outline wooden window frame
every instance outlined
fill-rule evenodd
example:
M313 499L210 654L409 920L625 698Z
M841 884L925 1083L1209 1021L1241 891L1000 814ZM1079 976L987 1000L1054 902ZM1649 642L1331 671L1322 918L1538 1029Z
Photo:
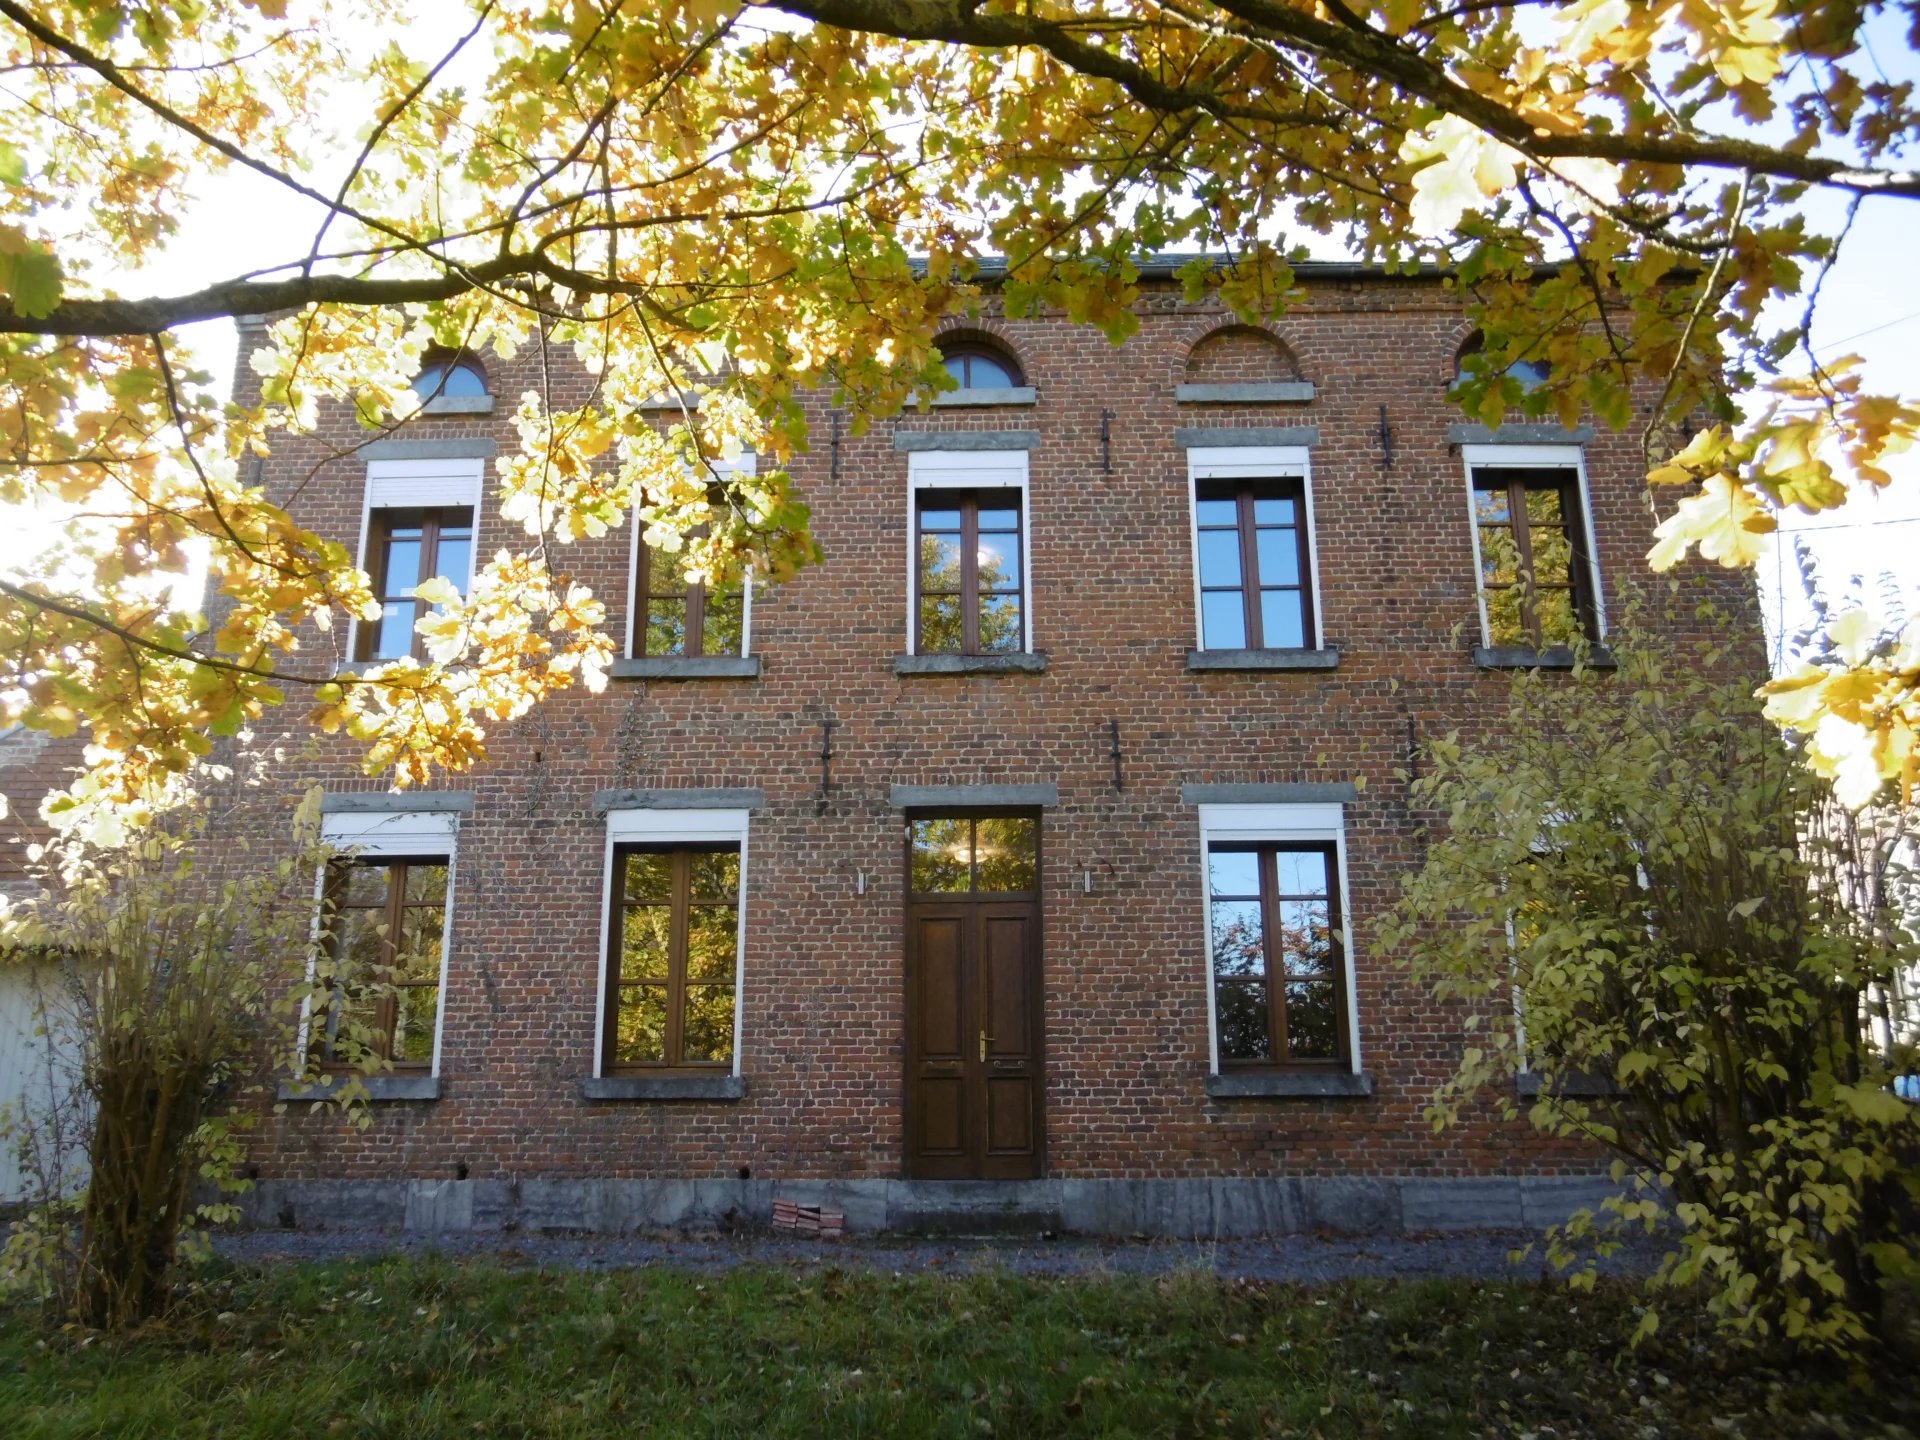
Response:
M1297 588L1300 593L1303 645L1273 648L1319 649L1318 626L1314 592L1309 509L1305 477L1279 476L1264 478L1203 478L1194 480L1196 575L1202 610L1198 620L1202 649L1270 649L1265 637L1260 592L1264 588L1259 569L1255 500L1284 498L1296 504L1296 551L1299 582ZM1210 647L1206 644L1204 598L1207 593L1224 593L1236 587L1206 585L1199 571L1198 549L1203 532L1224 527L1201 526L1198 516L1201 501L1231 497L1236 502L1236 526L1241 566L1240 592L1247 644L1243 647Z
M601 1034L599 1044L599 1072L602 1076L679 1074L683 1075L736 1074L740 1047L741 923L746 871L744 842L615 840L612 850ZM667 1024L661 1061L621 1062L616 1055L621 987L654 983L621 980L624 931L626 857L643 852L673 856L673 887L670 902L667 993ZM735 965L727 986L734 992L731 1054L722 1061L687 1061L683 1055L691 892L692 857L701 854L733 854L738 858L734 908Z
M912 621L914 654L974 657L1026 653L1029 633L1028 544L1024 490L988 484L977 486L927 486L914 489L911 553L914 575ZM1014 533L1021 550L1015 594L1019 600L1020 644L1016 650L981 650L979 638L980 600L978 551L981 496L1006 495L1008 503L985 506L990 509L1011 509L1016 516ZM959 591L926 591L919 581L923 534L922 515L927 509L957 509L961 512L961 571ZM962 642L959 650L928 650L924 633L924 603L928 595L958 595L962 608Z
M1209 916L1215 899L1211 881L1211 860L1216 851L1257 854L1260 892L1262 982L1267 992L1268 1039L1274 1059L1232 1059L1221 1052L1216 1030L1215 1045L1217 1072L1324 1071L1347 1073L1353 1069L1352 1030L1350 1011L1351 963L1345 938L1340 847L1336 840L1300 839L1276 840L1228 836L1207 838L1203 874ZM1326 899L1333 964L1327 980L1334 997L1335 1055L1328 1057L1293 1058L1288 1052L1284 969L1274 947L1279 928L1279 907L1284 899ZM1324 897L1282 896L1278 890L1276 857L1281 853L1321 854L1325 861L1326 893ZM1213 939L1210 919L1207 930L1210 1003L1216 1007L1221 980L1214 968Z
M1569 642L1544 640L1532 562L1532 521L1524 502L1529 491L1556 491L1569 538L1569 584L1548 589L1566 588L1584 640L1597 645L1603 636L1595 591L1597 580L1580 471L1576 467L1553 465L1497 466L1482 463L1469 465L1469 497L1475 544L1476 590L1482 609L1485 638L1489 646L1504 643L1493 635L1491 594L1511 589L1520 590L1520 610L1528 641L1536 651ZM1518 556L1515 581L1489 586L1485 572L1485 552L1480 533L1489 528L1510 528ZM1483 522L1479 515L1479 495L1505 490L1509 518L1504 522Z
M751 575L743 576L740 583L741 622L739 650L716 651L707 649L705 643L705 620L709 592L705 582L688 582L681 591L654 590L653 581L654 551L641 538L636 543L632 593L636 609L629 649L632 658L688 658L708 656L744 657L749 651L749 635ZM646 650L652 603L657 600L681 600L687 607L683 631L684 643L680 650L655 656Z
M373 910L377 907L347 907L343 903L347 875L354 868L387 870L387 897L379 909L386 932L382 942L381 969L394 969L407 908L442 910L441 968L432 980L385 980L390 992L382 995L374 1016L374 1053L389 1062L394 1071L412 1074L430 1074L436 1069L444 984L448 923L451 916L452 868L451 856L422 855L340 857L328 861L323 880L323 901L329 922L326 945L337 966L340 935L338 917L350 909ZM396 989L430 989L435 991L434 1032L428 1060L402 1060L391 1055L399 1010ZM438 901L407 902L406 895L408 869L413 866L436 866L445 869L448 879ZM338 1069L343 1064L332 1056L341 1011L336 1007L329 1012L326 1028L316 1037L324 1066Z
M401 659L375 655L384 621L384 606L393 600L419 604L412 596L394 591L395 579L388 572L393 532L417 516L422 531L419 574L406 589L411 590L440 574L439 555L442 529L458 527L447 524L447 517L464 513L469 547L468 574L457 583L463 595L470 589L478 536L476 511L470 506L429 506L379 507L369 510L366 552L376 562L372 572L374 594L383 607L381 619L357 622L355 659L362 661ZM425 660L424 640L415 629L407 656Z
M956 359L961 362L962 373L956 377L962 390L1016 388L1025 386L1023 370L1010 355L997 347L979 341L967 340L956 342L952 347L940 346L943 365ZM972 379L972 362L980 357L989 360L1009 377L1003 382L990 386L977 386Z

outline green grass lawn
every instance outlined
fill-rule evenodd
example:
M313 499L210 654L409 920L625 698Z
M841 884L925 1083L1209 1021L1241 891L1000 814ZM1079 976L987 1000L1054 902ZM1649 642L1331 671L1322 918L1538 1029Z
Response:
M1706 1330L1678 1323L1638 1355L1623 1351L1635 1300L1618 1286L1577 1298L1554 1286L1456 1281L1370 1282L1315 1288L1223 1281L1197 1271L1162 1277L1023 1278L999 1271L953 1276L747 1266L719 1275L660 1269L594 1274L420 1258L206 1272L165 1325L125 1340L47 1330L36 1312L0 1309L0 1440L55 1436L485 1436L860 1437L1349 1435L1603 1437L1904 1435L1920 1413L1909 1378L1892 1395L1731 1359Z

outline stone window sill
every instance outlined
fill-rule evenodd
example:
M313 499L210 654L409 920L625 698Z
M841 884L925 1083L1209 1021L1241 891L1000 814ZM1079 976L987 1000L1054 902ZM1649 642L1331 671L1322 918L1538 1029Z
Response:
M1574 667L1576 656L1572 647L1556 646L1539 649L1523 646L1475 647L1472 653L1474 664L1482 669L1532 669L1569 670ZM1589 669L1616 669L1616 662L1609 652L1596 648L1589 651L1586 662Z
M580 1082L580 1094L586 1100L613 1101L740 1100L745 1096L746 1082L744 1077L731 1075L621 1075L583 1078Z
M1265 383L1180 384L1175 387L1177 403L1196 404L1301 404L1312 402L1316 397L1316 386L1311 382L1271 382Z
M360 1077L370 1100L375 1102L434 1101L441 1097L440 1077L423 1074L382 1074ZM331 1098L346 1088L351 1076L329 1074L315 1084L304 1085L288 1080L279 1081L276 1098L281 1102L318 1103Z
M1240 1071L1209 1075L1206 1079L1206 1094L1217 1099L1288 1097L1310 1098L1369 1097L1373 1092L1373 1078L1370 1073L1271 1070L1267 1071Z
M671 656L616 658L609 670L610 678L617 680L633 680L758 679L761 674L761 658L757 655L743 656Z
M422 405L421 413L425 415L489 415L494 413L495 405L492 395L474 396L457 396L439 395L428 400Z
M896 657L893 666L895 676L1036 674L1044 673L1048 666L1047 657L1039 652L974 656L945 654L919 655L902 654Z
M1626 1094L1623 1090L1607 1078L1583 1073L1566 1076L1550 1087L1544 1083L1544 1078L1540 1073L1529 1071L1515 1075L1515 1089L1521 1097L1532 1098L1547 1094L1553 1097L1580 1098L1595 1098L1616 1097Z
M1016 387L982 387L944 392L929 397L934 408L970 408L1032 406L1037 404L1037 392L1033 386Z
M1282 671L1329 670L1337 668L1341 652L1336 646L1317 649L1290 648L1189 650L1186 667L1190 671Z

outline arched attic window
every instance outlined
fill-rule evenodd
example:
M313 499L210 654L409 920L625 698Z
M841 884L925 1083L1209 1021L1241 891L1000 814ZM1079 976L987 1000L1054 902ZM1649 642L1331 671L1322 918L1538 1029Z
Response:
M411 383L411 387L429 409L439 402L467 402L463 409L473 402L491 399L487 379L478 362L465 352L429 352L421 371Z
M1530 391L1546 383L1550 375L1551 367L1545 359L1523 358L1508 365L1504 373L1518 381L1523 390ZM1480 353L1483 348L1483 337L1476 331L1462 345L1456 355L1454 365L1455 380L1465 378L1467 357Z
M1017 363L1003 351L978 340L964 339L940 346L944 365L962 390L997 389L1013 389L1025 384Z

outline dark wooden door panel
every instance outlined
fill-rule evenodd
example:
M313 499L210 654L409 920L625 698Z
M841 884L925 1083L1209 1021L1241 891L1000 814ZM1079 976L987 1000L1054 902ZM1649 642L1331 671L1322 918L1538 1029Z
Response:
M964 1056L966 1037L966 990L962 952L966 915L930 914L920 918L917 931L918 953L917 984L912 1018L916 1026L919 1055L925 1060L959 1060Z
M1043 1128L1039 1017L1040 989L1038 901L997 896L909 903L907 918L907 1161L909 1174L923 1178L1031 1178L1040 1175Z

